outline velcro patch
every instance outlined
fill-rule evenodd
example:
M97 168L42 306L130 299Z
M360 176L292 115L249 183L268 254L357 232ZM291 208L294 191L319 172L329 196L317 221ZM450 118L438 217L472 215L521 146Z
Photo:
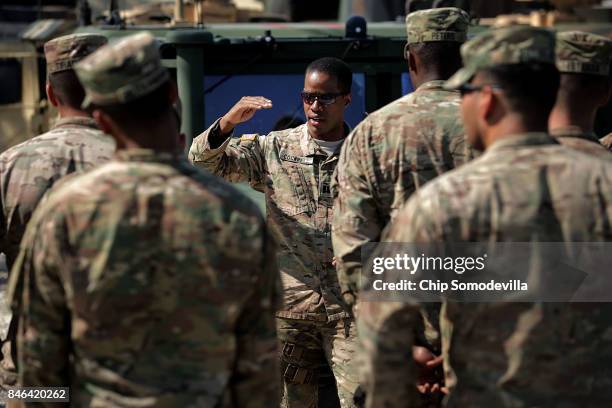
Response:
M240 141L254 141L256 140L258 135L256 134L245 134L240 137Z

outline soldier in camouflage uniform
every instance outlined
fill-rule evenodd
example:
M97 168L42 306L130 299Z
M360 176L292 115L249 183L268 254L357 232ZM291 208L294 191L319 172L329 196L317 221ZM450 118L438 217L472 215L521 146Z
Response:
M171 108L177 92L160 60L155 38L142 32L106 46L75 66L87 94L84 104L92 110L99 125L116 139L118 151L114 160L86 174L72 177L51 191L28 225L20 252L13 269L10 283L12 304L20 304L22 312L19 325L19 383L24 386L70 386L70 405L82 407L271 407L278 404L279 388L274 314L280 294L280 283L273 255L274 249L260 212L250 200L220 179L195 168L183 156L176 116Z
M554 104L559 84L559 75L554 65L554 34L547 30L528 27L509 27L484 33L465 44L462 51L465 66L445 86L462 91L462 115L469 143L486 150L482 156L459 169L437 178L414 195L386 231L383 241L406 242L497 242L612 241L612 166L608 161L594 160L582 153L560 145L546 133L548 116ZM609 304L460 303L449 303L442 327L445 354L458 380L448 399L449 406L483 407L582 406L608 406L610 401L612 341L606 334L612 330ZM397 398L397 391L409 393L415 371L405 353L414 341L409 325L418 315L415 306L408 303L369 303L360 308L359 330L368 351L367 375L368 406L403 407L408 405ZM382 249L376 256L391 256Z
M406 18L407 38L406 53L412 81L416 91L395 101L370 115L356 127L347 140L342 152L333 189L337 195L332 235L339 279L346 302L352 304L359 289L363 245L378 240L384 227L413 192L430 180L462 163L465 159L464 133L459 114L460 94L442 89L442 84L461 67L460 44L466 40L469 17L463 10L456 8L440 8L410 13Z
M467 159L463 128L459 115L460 94L442 89L443 83L461 67L460 46L466 39L470 17L463 10L450 7L413 12L406 17L407 40L406 53L411 79L416 91L395 101L370 115L351 133L342 151L333 188L337 194L332 235L340 283L346 303L353 304L359 288L362 263L362 249L365 244L379 240L382 230L405 201L421 186L439 175L460 165ZM433 358L441 354L437 317L439 305L433 304L424 316L424 327L417 329L419 347L427 347Z
M357 387L354 353L355 347L355 328L349 310L341 300L331 246L332 200L330 184L337 163L341 145L349 130L344 121L344 110L349 103L352 75L347 65L334 58L324 58L311 63L306 71L304 91L302 95L307 123L296 128L273 132L267 135L246 135L232 139L231 134L237 124L249 120L257 110L271 107L271 101L261 97L245 97L225 115L194 140L189 153L190 161L232 182L248 182L255 188L265 193L268 223L280 245L278 256L284 293L284 309L278 313L278 333L282 348L281 367L284 383L282 407L291 408L308 408L317 406L319 373L328 365L333 371L342 408L353 407L353 393Z
M597 110L608 103L612 86L609 76L612 56L612 41L604 37L584 32L573 31L557 33L556 56L556 64L561 74L561 83L555 107L552 112L549 121L550 133L562 144L592 155L612 160L612 155L599 141L594 132L594 123Z
M56 181L69 173L85 171L110 160L115 149L114 140L100 131L91 116L81 108L84 92L72 68L74 64L106 43L106 38L100 35L86 34L75 34L57 38L46 43L44 47L48 78L46 87L49 101L59 109L59 120L50 131L11 148L0 155L0 201L2 209L0 216L0 251L5 254L9 270L15 260L25 228L34 210L46 191L51 188ZM9 384L15 380L15 368L13 362L15 351L11 352L11 342L14 338L16 320L12 320L2 348L3 355L2 370L5 377L4 382Z

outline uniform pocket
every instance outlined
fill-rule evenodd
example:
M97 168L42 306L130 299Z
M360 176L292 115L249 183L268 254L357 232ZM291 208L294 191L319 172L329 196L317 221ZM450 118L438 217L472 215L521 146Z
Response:
M301 164L284 162L283 171L277 176L280 176L276 183L278 187L275 187L275 193L277 206L285 213L291 216L303 213L309 213L313 211L312 207L311 188L306 179L306 176Z

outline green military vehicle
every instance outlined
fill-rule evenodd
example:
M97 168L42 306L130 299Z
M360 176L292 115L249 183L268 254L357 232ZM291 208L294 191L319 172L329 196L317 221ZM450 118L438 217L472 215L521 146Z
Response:
M353 20L348 30L343 22L302 23L272 22L246 23L205 23L205 19L197 21L186 21L184 7L192 3L230 2L225 0L208 0L187 2L171 0L175 14L163 18L153 12L146 24L140 19L138 25L131 25L123 18L126 14L118 9L119 1L97 1L108 5L105 20L92 25L81 26L76 31L99 32L112 39L143 30L150 30L158 38L164 62L177 80L183 105L183 130L188 137L195 137L244 95L262 95L274 100L274 109L258 113L252 121L237 128L236 132L266 133L285 123L294 123L304 120L299 94L302 86L303 71L309 62L323 56L337 56L346 60L354 71L353 103L347 113L347 120L352 127L358 124L366 115L412 90L405 62L402 57L405 40L404 24L400 21L371 23L363 27ZM13 100L3 104L0 108L13 109L14 125L3 119L0 129L3 147L45 130L49 123L49 115L44 93L44 73L35 71L43 68L40 40L35 46L19 43L24 50L20 57L21 78L9 81L13 85L23 83L19 95L13 94ZM555 25L557 30L578 29L612 36L612 22L566 23ZM597 124L597 133L603 135L612 130L612 105L601 111ZM489 28L486 24L475 24L470 34ZM80 11L86 2L82 1L75 5ZM605 14L603 8L596 15L600 17ZM38 65L33 61L37 50ZM344 0L341 7L347 8ZM261 16L255 19L266 20Z

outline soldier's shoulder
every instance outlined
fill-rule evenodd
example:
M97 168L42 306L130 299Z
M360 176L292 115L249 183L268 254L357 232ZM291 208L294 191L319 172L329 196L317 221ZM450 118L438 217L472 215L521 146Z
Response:
M71 150L81 145L86 145L107 148L113 151L115 144L112 138L101 131L96 129L84 128L56 128L25 141L8 149L0 155L0 162L6 163L23 158L32 158L33 155L60 155L66 150Z
M255 203L230 184L215 176L184 161L174 167L157 163L130 162L113 160L87 172L70 176L53 189L50 195L53 199L49 205L65 203L76 208L84 201L99 200L112 200L116 197L125 197L133 196L138 202L138 196L164 196L184 205L186 211L195 206L203 211L191 212L197 216L206 216L208 210L216 208L228 213L237 212L253 217L261 218L261 213Z
M296 127L281 130L273 131L262 137L264 137L268 142L283 143L291 143L299 140L306 130L307 126L305 123Z
M225 209L229 211L237 211L245 215L255 217L263 222L263 216L256 203L230 183L202 169L191 166L185 174L192 185L184 191L188 194L195 192L200 196L198 199L214 205L220 205Z

